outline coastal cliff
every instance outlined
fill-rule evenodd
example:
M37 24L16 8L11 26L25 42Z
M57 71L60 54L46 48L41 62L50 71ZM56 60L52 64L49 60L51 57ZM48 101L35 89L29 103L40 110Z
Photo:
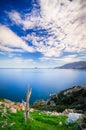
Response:
M73 110L78 112L85 113L86 115L86 85L82 85L84 86L75 86L71 88L64 90L58 93L52 94L50 95L50 99L49 99L46 101L42 100L38 101L34 104L33 103L33 107L38 109L45 110L62 112L66 109L75 109Z

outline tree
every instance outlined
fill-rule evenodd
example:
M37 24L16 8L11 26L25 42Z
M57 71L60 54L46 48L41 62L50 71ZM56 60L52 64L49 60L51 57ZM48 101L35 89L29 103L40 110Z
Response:
M30 107L29 102L31 94L31 89L32 88L28 87L26 98L26 106L25 113L24 118L25 116L25 123L29 117L30 118L29 112L30 108L29 105Z

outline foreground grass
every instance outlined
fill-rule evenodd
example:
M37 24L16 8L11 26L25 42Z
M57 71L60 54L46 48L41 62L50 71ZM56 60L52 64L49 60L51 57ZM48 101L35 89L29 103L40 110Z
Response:
M65 124L67 117L63 116L55 116L47 115L43 113L42 113L39 111L35 111L31 113L30 114L31 118L29 119L28 120L26 124L24 121L24 117L23 119L24 112L20 111L14 114L12 113L7 113L7 117L1 117L2 112L1 114L0 112L0 130L4 130L2 129L7 130L71 130L71 129L73 125L74 124L68 125Z

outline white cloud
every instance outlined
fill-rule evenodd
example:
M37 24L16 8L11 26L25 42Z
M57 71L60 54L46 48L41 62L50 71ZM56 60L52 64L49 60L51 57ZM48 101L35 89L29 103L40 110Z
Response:
M4 59L0 60L0 68L31 68L35 66L33 65L37 64L31 59L26 59L18 58L14 58L12 59Z
M61 66L64 64L66 64L72 62L82 61L86 61L86 56L78 56L77 58L77 55L67 55L69 56L65 56L60 58L57 58L53 57L55 58L51 57L53 58L49 57L45 57L39 58L40 62L42 63L46 63L46 65L50 65L52 67L58 66L56 67Z
M8 13L9 17L14 23L18 25L22 25L23 26L23 30L25 30L30 29L34 27L35 24L35 27L38 23L39 25L40 18L37 14L37 11L35 10L36 11L32 10L34 11L30 14L26 13L28 14L23 15L19 13L14 10L13 11Z
M13 50L13 49L6 47L2 45L0 45L0 50L3 51L12 52Z
M7 27L3 25L0 25L0 50L2 50L10 52L24 52L25 51L30 52L34 52L34 48L33 48L29 46L28 45L24 40L21 39L23 38L21 38L15 33Z
M35 47L36 51L41 52L44 56L48 57L52 57L52 56L56 57L60 57L65 52L71 53L70 52L76 53L76 55L81 54L79 53L84 54L86 51L86 11L85 0L76 0L71 2L68 0L45 0L39 0L40 8L40 13L37 12L39 11L35 8L34 7L32 13L22 14L18 13L20 12L13 11L9 13L8 14L11 19L14 23L18 25L22 25L24 31L28 29L34 29L36 26L38 30L35 31L37 31L41 34L42 33L43 35L38 35L34 32L33 34L29 34L23 37L24 40L28 41L32 41L32 43ZM43 29L46 31L46 35L42 30L42 32L39 30Z
M0 44L0 49L1 51L10 52L23 52L23 50L19 49L13 49L9 47L1 45Z
M22 22L21 16L18 12L14 11L10 12L9 13L9 17L14 21L15 21L16 24L21 24Z
M5 53L4 52L0 52L1 55L5 55Z

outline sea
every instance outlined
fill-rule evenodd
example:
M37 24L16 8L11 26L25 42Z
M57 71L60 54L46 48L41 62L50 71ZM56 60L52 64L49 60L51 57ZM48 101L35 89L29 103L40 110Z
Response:
M74 86L86 85L86 70L67 69L0 69L0 98L5 98L14 101L21 102L26 100L26 95L28 87L29 87L33 90L32 91L30 99L30 104L32 104L34 103L38 100L48 100L49 97L50 99L50 95L56 93L60 92L62 90L66 90L64 89L70 88Z

